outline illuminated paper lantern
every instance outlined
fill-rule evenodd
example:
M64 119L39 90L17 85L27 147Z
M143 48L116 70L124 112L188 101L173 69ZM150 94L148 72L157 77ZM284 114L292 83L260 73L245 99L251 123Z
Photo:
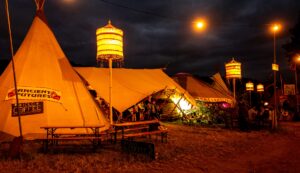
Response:
M254 84L250 81L246 83L246 91L254 91Z
M121 60L124 58L123 53L123 31L115 27L111 24L110 20L107 25L96 30L97 48L97 60L106 60L110 59L117 60Z
M236 78L240 79L241 77L241 63L234 60L234 57L229 63L225 64L226 76L227 79L234 79L232 78L236 79Z
M262 84L258 84L256 90L257 88L257 92L264 92L264 85Z
M279 71L279 65L277 64L272 64L272 70L275 71Z

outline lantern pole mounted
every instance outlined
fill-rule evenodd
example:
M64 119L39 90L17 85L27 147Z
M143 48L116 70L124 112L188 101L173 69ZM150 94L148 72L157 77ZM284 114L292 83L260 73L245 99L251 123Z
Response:
M229 62L225 64L226 76L226 77L228 80L231 79L233 80L233 94L235 100L236 98L236 81L237 77L239 80L241 77L241 63L234 60L234 58L231 58L233 59Z
M112 78L112 71L113 61L120 62L121 65L124 59L123 52L123 31L117 28L112 25L110 20L109 20L107 25L96 30L97 52L97 56L96 58L99 63L103 61L107 62L108 60L109 74L109 114L110 124L113 124L113 117L112 98L112 89L113 85ZM100 63L100 67L101 66L103 65Z
M21 139L23 138L22 129L21 119L20 114L19 105L18 92L17 85L16 74L14 60L14 53L12 37L11 26L10 21L9 8L8 4L8 0L5 1L6 7L6 13L8 25L9 36L10 40L10 44L11 58L13 72L14 86L15 90L16 100L17 113L18 117L19 131Z

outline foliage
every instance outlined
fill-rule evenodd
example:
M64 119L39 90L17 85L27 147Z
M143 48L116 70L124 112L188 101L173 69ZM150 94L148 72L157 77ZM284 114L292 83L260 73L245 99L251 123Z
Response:
M224 123L226 117L228 113L227 113L226 109L222 108L222 107L221 103L207 103L199 101L197 103L197 108L188 114L184 115L182 118L183 122L189 124L219 124Z

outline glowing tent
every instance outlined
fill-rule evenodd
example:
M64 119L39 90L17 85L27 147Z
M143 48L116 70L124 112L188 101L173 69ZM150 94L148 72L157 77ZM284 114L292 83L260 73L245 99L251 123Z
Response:
M112 106L120 112L122 112L141 101L145 98L157 92L161 91L165 89L175 89L179 93L183 94L186 100L193 105L196 105L194 99L179 85L171 78L162 71L162 69L132 69L116 68L112 70L114 75L113 80L112 97L113 99ZM109 97L108 87L109 81L109 69L105 68L83 67L77 67L76 70L92 87L96 90L100 97L107 101Z
M234 103L234 98L225 92L224 91L227 89L226 85L219 81L221 78L216 81L214 81L213 85L210 85L195 78L192 75L188 74L183 74L181 73L174 76L175 81L176 81L192 95L195 99L196 100L198 100L206 102L226 102L232 104ZM219 91L220 90L214 88L213 86L214 86L220 89L224 90L223 92ZM218 76L213 76L216 77Z
M23 42L16 53L14 58L15 62L17 85L18 83L18 94L20 101L21 120L24 137L35 134L46 133L39 127L44 126L71 126L94 125L105 125L101 130L109 129L109 125L102 113L98 108L92 97L86 87L72 67L69 62L48 25L43 14L43 1L38 2L42 2L38 8L36 15L30 28ZM18 119L16 116L15 97L16 93L14 89L12 65L11 62L0 77L0 131L16 136L19 136Z

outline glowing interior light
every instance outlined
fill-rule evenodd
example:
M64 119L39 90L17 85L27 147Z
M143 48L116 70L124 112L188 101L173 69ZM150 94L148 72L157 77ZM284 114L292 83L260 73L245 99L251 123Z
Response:
M171 99L176 105L179 101L179 104L178 104L181 109L185 111L186 110L188 110L192 108L191 104L185 99L183 98L181 98L181 96L174 94L176 95L171 96Z

